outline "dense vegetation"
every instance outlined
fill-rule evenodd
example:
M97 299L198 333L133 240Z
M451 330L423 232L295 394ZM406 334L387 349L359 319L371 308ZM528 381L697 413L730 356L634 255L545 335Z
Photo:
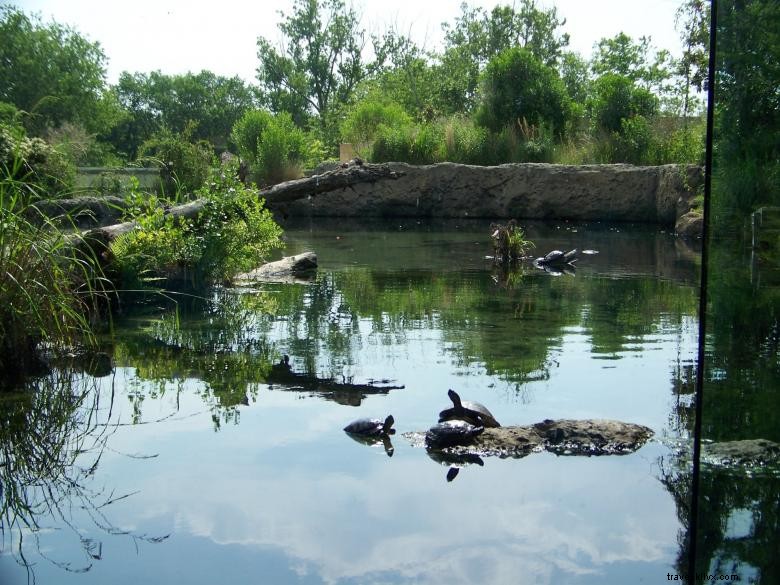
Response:
M45 22L12 6L0 7L0 119L4 125L12 114L31 137L43 139L74 165L110 165L137 161L149 165L162 165L190 193L202 185L213 160L206 154L238 153L250 168L250 179L262 184L282 180L335 155L340 142L356 143L360 154L372 160L398 159L419 164L447 160L484 164L518 161L663 163L701 161L703 127L700 118L701 65L706 26L700 2L683 2L678 23L687 48L679 61L653 48L650 38L634 39L622 33L599 42L590 61L568 50L569 38L555 8L541 8L532 0L486 10L465 5L453 23L443 23L445 42L440 52L425 51L394 29L372 37L373 61L366 60L365 35L356 12L341 0L295 0L278 25L283 41L279 46L259 37L257 86L204 71L179 75L125 71L114 85L106 83L106 57L101 48L68 26Z

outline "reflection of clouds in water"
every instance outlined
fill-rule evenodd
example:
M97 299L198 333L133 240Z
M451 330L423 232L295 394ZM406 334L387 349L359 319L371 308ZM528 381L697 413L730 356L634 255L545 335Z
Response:
M420 451L404 449L404 460L353 455L362 472L347 470L312 476L310 469L302 466L281 468L261 463L255 466L215 463L206 479L186 465L178 481L195 488L181 491L163 490L177 523L176 532L189 532L223 545L255 546L276 549L288 557L292 568L302 574L317 574L329 583L351 578L363 583L403 580L429 583L518 582L528 578L540 583L549 583L562 574L574 577L602 572L605 564L617 562L661 562L675 544L677 524L657 518L674 518L668 511L634 510L635 501L647 502L664 497L660 485L648 477L645 484L619 466L607 466L606 474L584 471L562 484L555 478L572 460L561 458L540 462L487 460L485 469L471 469L454 484L445 484L441 466L431 465ZM160 491L149 485L143 493L160 495ZM635 491L635 500L627 496L626 490ZM601 461L593 459L585 462L595 466Z

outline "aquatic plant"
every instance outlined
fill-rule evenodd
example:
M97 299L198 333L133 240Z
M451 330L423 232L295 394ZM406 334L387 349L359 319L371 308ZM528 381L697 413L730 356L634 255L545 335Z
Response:
M524 232L513 218L505 225L493 223L490 227L494 250L494 260L497 262L511 262L523 258L529 251L535 247L533 243L527 239Z

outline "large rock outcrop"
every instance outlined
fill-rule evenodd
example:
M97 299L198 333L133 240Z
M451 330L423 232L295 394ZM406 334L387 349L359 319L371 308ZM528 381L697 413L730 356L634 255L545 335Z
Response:
M579 166L527 163L486 167L446 163L424 166L414 166L402 163L389 163L389 167L399 174L391 179L352 184L321 193L311 199L284 202L276 201L271 193L266 196L268 206L286 215L303 216L372 217L465 217L591 220L645 222L673 226L678 217L689 210L688 202L702 179L701 167L672 165L641 167L629 165L583 165Z

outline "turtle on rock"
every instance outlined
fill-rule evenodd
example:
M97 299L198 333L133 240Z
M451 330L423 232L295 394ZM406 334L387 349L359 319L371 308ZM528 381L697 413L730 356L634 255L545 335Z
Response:
M451 421L456 420L464 421L476 427L493 428L501 426L489 410L483 405L477 402L469 401L463 401L460 397L454 390L450 389L448 395L454 406L444 410L439 413L439 422Z
M430 428L425 435L425 443L427 448L432 449L438 449L449 447L469 444L480 434L484 431L484 427L473 425L463 420L446 420Z

